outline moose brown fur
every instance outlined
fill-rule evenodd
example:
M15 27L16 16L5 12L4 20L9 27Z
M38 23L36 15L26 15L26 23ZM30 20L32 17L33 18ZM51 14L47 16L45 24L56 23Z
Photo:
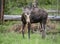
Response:
M25 7L23 11L25 12L22 13L21 22L22 20L22 25L23 25L22 29L23 39L24 37L24 29L26 24L28 24L28 36L30 39L30 32L31 24L34 23L40 23L41 27L40 31L42 32L42 38L45 38L45 34L46 34L45 30L45 26L47 21L48 13L42 9L40 9L37 7L33 7L30 9L29 7Z

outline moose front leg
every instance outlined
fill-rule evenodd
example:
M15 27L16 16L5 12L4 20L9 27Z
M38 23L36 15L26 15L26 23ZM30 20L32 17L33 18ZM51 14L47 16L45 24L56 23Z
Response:
M31 25L32 24L28 23L28 37L30 40L30 29Z
M24 39L24 29L26 24L23 24L22 27L22 33Z

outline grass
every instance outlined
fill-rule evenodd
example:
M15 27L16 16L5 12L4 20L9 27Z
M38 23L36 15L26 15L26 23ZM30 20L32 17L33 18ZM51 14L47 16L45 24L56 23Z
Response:
M11 28L11 26L17 23L20 23L20 21L7 21L6 23L5 21L3 25L0 25L0 40L0 44L60 44L60 34L56 34L56 35L51 34L47 35L45 39L43 39L41 38L41 34L37 33L31 34L31 38L29 40L28 38L28 34L26 32L25 37L25 39L23 39L22 34L14 32L7 32L1 33L1 31L7 30L7 29ZM57 25L57 29L60 30L60 26L59 28L60 24L59 22Z
M19 22L21 21L6 21L8 22L4 22L3 25L0 25L0 32L3 32L9 29L15 24L21 23Z
M55 35L55 37L54 39L52 34L50 35L46 35L48 36L44 39L42 39L40 34L31 34L31 38L29 40L27 34L25 34L25 39L22 38L22 34L17 33L13 32L9 32L11 33L0 33L0 44L60 44L60 35L59 34Z

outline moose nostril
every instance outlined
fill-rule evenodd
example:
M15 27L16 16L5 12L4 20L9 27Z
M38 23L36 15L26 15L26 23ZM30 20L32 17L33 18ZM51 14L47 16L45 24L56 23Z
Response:
M26 14L29 15L29 13Z

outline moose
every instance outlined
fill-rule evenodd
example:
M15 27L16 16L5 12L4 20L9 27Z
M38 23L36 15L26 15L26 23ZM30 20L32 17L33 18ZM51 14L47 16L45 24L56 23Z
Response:
M22 34L24 39L24 29L27 23L28 27L28 38L30 38L30 34L31 26L32 23L39 23L41 25L39 27L41 27L41 29L39 28L41 33L42 33L42 38L45 38L46 34L46 31L45 26L47 21L48 15L48 13L44 10L37 7L31 7L33 8L25 7L24 6L23 12L21 17L22 25Z

